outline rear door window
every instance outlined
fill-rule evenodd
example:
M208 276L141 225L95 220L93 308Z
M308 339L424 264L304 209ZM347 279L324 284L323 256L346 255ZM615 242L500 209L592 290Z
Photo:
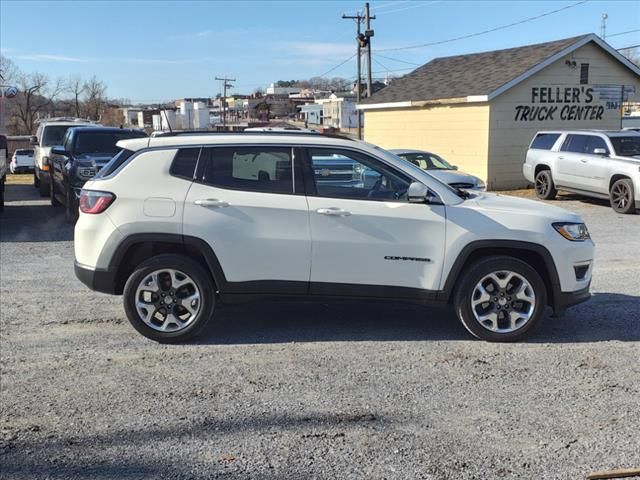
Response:
M562 146L561 151L565 152L580 153L584 153L586 148L587 143L589 136L585 135L569 134L565 140Z
M217 187L238 190L269 193L291 194L295 193L292 149L288 147L266 147L212 147L203 149L202 154L203 169L201 181L206 184Z
M549 150L551 149L560 136L560 134L552 133L539 133L534 139L532 143L530 148L534 149Z

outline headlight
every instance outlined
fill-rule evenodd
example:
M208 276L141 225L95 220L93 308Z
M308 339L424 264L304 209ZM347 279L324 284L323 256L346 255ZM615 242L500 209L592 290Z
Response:
M586 226L584 223L553 223L552 225L556 231L568 240L573 241L584 241L590 239L590 235Z

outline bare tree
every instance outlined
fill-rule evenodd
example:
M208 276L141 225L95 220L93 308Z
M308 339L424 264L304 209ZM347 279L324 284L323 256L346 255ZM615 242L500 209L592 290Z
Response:
M59 78L55 82L51 82L48 76L44 74L36 72L31 74L20 74L17 79L18 95L16 98L16 115L21 125L16 126L21 130L21 133L29 134L34 132L36 122L40 115L53 105L56 98L64 89L63 83Z
M107 86L95 76L94 76L84 84L85 103L87 111L89 117L95 120L99 120L102 111L106 102L106 95Z
M67 82L67 91L71 94L75 112L75 117L81 117L82 97L85 92L86 87L80 75L74 75L69 78Z
M0 82L4 84L11 84L19 76L20 72L18 68L13 61L3 55L0 54Z
M626 57L626 58L637 66L640 67L640 50L636 47L637 48L633 48L622 50L620 53Z

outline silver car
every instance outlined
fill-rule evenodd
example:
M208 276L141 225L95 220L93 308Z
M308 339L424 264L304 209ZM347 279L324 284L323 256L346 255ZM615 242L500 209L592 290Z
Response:
M441 157L436 154L425 151L409 149L391 149L390 152L416 165L441 181L448 184L454 188L468 190L480 190L484 191L486 187L485 183L479 178L463 172L458 171L457 167L450 164Z
M576 130L578 131L542 131L535 136L528 150L523 168L524 177L535 185L536 194L540 199L549 200L554 199L559 190L575 193L595 198L608 199L613 209L619 213L631 214L640 208L640 133L629 131Z

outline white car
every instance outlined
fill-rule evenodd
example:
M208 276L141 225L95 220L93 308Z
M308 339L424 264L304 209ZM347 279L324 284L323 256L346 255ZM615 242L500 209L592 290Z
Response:
M427 171L439 180L455 188L464 190L469 189L482 191L486 190L486 186L483 180L470 174L464 172L458 171L458 167L450 164L437 154L420 150L406 149L391 149L389 151Z
M51 153L51 147L61 145L66 132L69 128L86 125L95 127L96 123L88 120L73 118L60 118L50 118L40 121L35 135L31 137L31 144L34 148L34 179L33 184L35 188L38 188L41 196L50 196L51 182L50 183L51 171L50 159Z
M177 134L118 142L123 150L84 186L80 198L80 216L75 228L75 271L78 278L93 290L124 295L124 308L133 327L149 338L162 342L179 342L195 336L214 313L218 304L272 296L383 298L452 304L463 325L476 337L491 341L509 341L521 338L541 321L547 304L557 312L588 299L593 263L594 246L582 218L565 210L529 200L478 192L457 191L415 166L369 143L319 134L317 133ZM325 181L316 164L334 156L348 159L380 174L374 185Z
M10 170L12 174L29 172L29 173L34 171L34 149L16 149L13 154L10 165Z
M640 133L627 130L617 131L580 130L576 131L542 131L537 133L529 147L523 167L523 174L526 179L534 184L537 197L544 200L554 200L559 189L593 198L608 199L612 208L618 213L633 214L640 206Z

